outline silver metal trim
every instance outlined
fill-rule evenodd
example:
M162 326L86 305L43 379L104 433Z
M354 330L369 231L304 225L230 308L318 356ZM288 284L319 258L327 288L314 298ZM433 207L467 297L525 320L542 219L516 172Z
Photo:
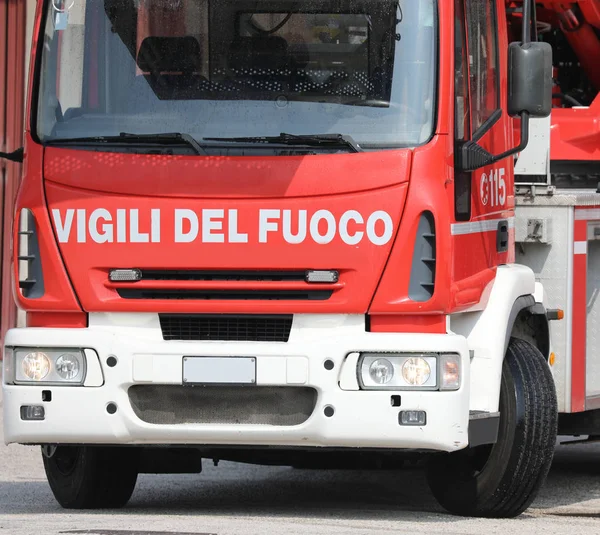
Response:
M575 220L600 220L600 209L596 208L596 209L591 208L589 209L577 209L575 212Z
M585 404L585 408L586 410L590 410L599 409L600 407L600 395L593 395L595 396L586 397Z
M251 385L256 384L256 357L223 357L201 356L184 356L182 370L182 384L228 385Z
M491 412L480 411L476 412L470 412L469 419L472 420L477 420L491 418L496 418L500 416L500 412Z
M498 222L507 220L509 229L514 228L515 224L515 217L508 217L504 218L497 218L480 221L475 221L463 223L455 223L451 225L451 235L466 235L487 232L496 231L498 228Z

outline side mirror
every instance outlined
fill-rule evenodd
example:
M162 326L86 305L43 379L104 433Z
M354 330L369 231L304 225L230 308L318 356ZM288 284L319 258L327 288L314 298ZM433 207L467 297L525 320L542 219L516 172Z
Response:
M536 5L532 0L523 0L522 43L514 42L509 45L508 75L509 79L507 111L511 117L521 117L520 145L497 155L491 154L475 141L470 140L462 144L459 149L457 167L464 171L471 171L496 162L520 152L527 147L529 139L529 117L542 118L550 116L552 105L552 48L548 43L538 42L531 42L532 13L535 13Z
M550 44L542 42L530 42L525 44L514 42L509 44L509 56L508 75L509 79L508 96L508 114L513 117L520 116L524 111L531 117L543 118L550 115L552 107L552 48Z

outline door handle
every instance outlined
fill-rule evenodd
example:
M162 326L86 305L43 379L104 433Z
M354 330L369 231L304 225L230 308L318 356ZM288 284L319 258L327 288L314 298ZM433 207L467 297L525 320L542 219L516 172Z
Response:
M496 244L498 253L506 252L508 250L509 234L509 226L507 220L499 221L497 231L497 239Z

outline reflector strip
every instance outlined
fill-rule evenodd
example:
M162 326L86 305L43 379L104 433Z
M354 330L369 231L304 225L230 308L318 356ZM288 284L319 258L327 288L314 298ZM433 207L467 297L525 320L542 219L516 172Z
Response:
M466 235L486 232L497 231L499 222L504 221L508 221L508 228L510 229L514 228L515 222L515 217L509 217L507 218L500 218L461 223L456 223L451 225L451 235Z
M577 255L583 255L587 254L587 241L575 241L574 244L574 254Z

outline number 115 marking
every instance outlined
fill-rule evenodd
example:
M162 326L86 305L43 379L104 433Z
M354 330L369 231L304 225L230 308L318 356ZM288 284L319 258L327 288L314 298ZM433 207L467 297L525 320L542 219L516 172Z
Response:
M505 168L491 170L489 174L482 173L480 181L480 198L482 205L487 206L488 204L492 207L504 206L506 202L507 190L506 192Z

